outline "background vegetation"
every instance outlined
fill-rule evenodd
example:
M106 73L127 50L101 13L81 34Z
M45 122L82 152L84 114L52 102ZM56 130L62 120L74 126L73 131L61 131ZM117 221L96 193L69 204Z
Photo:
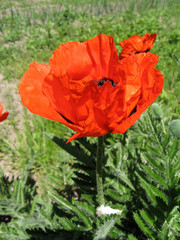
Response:
M73 232L74 239L178 239L180 226L179 217L179 175L180 169L178 158L178 139L169 133L169 125L171 121L179 117L180 73L180 25L179 21L180 9L180 1L164 0L139 1L112 0L44 1L40 0L36 1L4 1L0 0L0 101L10 113L8 119L0 125L0 165L2 169L0 187L1 200L0 215L0 239L69 239L68 230ZM107 136L106 143L106 200L112 207L124 210L121 218L113 217L107 217L101 220L96 219L95 210L96 203L94 185L94 175L93 165L96 139L85 139L65 146L64 142L73 133L61 124L32 115L23 108L17 90L21 78L31 62L48 63L52 53L59 45L68 41L83 41L102 33L113 36L119 53L121 49L118 42L135 34L143 35L147 32L152 33L157 32L157 39L152 51L160 57L157 67L163 74L165 80L163 92L157 101L163 112L159 118L150 110L144 114L139 122L124 135L119 134ZM90 142L94 148L88 151ZM56 193L52 190L52 186L56 189ZM48 198L55 199L49 202Z

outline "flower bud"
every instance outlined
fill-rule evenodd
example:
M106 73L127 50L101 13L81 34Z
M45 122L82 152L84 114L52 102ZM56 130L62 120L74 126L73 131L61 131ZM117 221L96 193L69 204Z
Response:
M174 135L172 136L175 136L179 138L180 138L180 119L175 119L177 120L173 120L170 124L169 128L170 132Z
M163 112L159 105L157 103L153 103L152 105L152 109L153 113L154 114L156 118L161 119L163 116Z

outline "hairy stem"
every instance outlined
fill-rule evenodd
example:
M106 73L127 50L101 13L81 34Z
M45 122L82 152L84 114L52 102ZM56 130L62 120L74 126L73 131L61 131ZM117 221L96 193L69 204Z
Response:
M103 184L102 167L103 157L104 149L103 145L104 141L104 136L100 136L99 138L98 136L97 150L96 167L96 175L97 189L98 201L100 206L103 205L104 205L104 199L103 188Z

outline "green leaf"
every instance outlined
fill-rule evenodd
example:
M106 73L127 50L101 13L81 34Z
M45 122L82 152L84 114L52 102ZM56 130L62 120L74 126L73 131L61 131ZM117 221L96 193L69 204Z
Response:
M64 140L53 135L54 134L46 133L47 136L59 146L71 155L77 158L77 160L82 162L86 165L92 167L94 166L95 168L95 163L92 158L93 157L88 156L83 150L83 149L77 147L72 145L71 143L66 144Z
M55 176L49 175L51 176L47 176L47 179L51 180L49 181L51 182L57 187L60 189L64 187L62 187L63 180L62 176L61 178L58 176L59 177Z
M126 185L130 187L129 188L135 191L135 189L133 185L126 174L124 173L126 172L120 171L112 171L112 173L111 171L112 175L117 177L117 178L121 180L126 184L128 184Z
M112 228L112 226L113 228L116 222L119 218L113 218L109 220L104 223L104 224L100 226L96 232L95 237L93 240L107 239L106 238L107 236Z
M97 147L96 144L90 144L85 137L83 137L81 138L75 140L79 142L93 155L96 156Z
M147 166L145 165L142 166L142 167L149 175L152 179L152 180L157 182L159 184L166 188L167 188L167 184L163 178L154 171Z
M152 154L152 156L153 156L157 159L158 158L159 159L163 158L162 157L161 153L158 148L157 150L156 148L149 145L147 147L146 145L146 150Z
M158 164L158 161L153 157L152 157L147 153L143 152L142 155L148 162L151 166L155 168L159 171L163 173L164 173L164 168L160 165L160 161Z
M170 213L167 219L168 225L170 229L169 232L174 232L171 234L175 233L175 235L180 237L180 215L179 206L175 206Z
M145 221L148 226L152 228L150 229L154 229L152 230L156 232L155 220L150 216L151 215L147 213L147 210L146 212L143 208L143 210L140 210L140 214Z
M63 206L63 208L73 211L73 205L66 200L62 197L61 196L57 196L57 195L51 192L49 192L49 194L54 200L54 201L62 206Z
M155 239L153 235L154 234L152 230L147 226L146 225L142 219L139 215L138 213L133 213L134 218L136 222L142 231L147 235L151 237L151 239Z
M93 204L93 196L89 194L81 194L81 199L86 200L89 204Z
M162 145L165 150L167 146L167 145L170 141L170 134L168 134L170 133L166 134L163 140L163 141Z
M168 156L172 161L173 159L177 153L179 149L179 142L177 138L174 138L173 141L173 143L169 150Z
M65 230L69 231L73 231L74 230L74 226L72 221L67 218L63 217L58 217L58 219L60 223L63 227Z
M85 211L81 211L76 207L74 206L66 200L60 196L57 196L57 195L50 192L49 193L49 194L56 202L62 206L63 206L63 208L67 209L75 213L82 221L88 228L89 229L93 228L92 227L91 219L87 216L88 215L83 212Z
M160 198L168 205L168 200L167 198L162 191L157 188L157 187L150 183L149 183L138 174L137 174L140 179L141 183L142 186L153 202L155 204L157 204L157 202L155 198L155 196L159 197Z
M82 221L87 227L86 231L87 230L93 229L92 228L92 221L90 217L83 211L78 209L77 207L73 207L73 212L76 213L76 214Z
M126 194L120 195L120 193L118 193L118 192L111 189L107 189L105 192L105 195L107 195L114 199L115 200L119 202L125 202L130 200L130 194Z
M168 224L167 221L165 221L161 229L161 230L158 235L158 239L163 240L169 240L168 234L169 232Z
M89 204L86 202L82 202L72 199L73 204L81 210L82 210L88 214L90 216L95 217L95 210L94 206Z
M137 238L132 235L128 235L128 240L139 240Z
M141 185L144 189L146 193L149 197L154 205L157 205L157 201L153 191L152 190L150 185L136 172L136 174L140 180L141 184Z

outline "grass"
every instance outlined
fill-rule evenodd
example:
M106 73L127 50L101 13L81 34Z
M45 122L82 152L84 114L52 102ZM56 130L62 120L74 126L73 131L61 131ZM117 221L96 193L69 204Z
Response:
M179 71L180 59L180 47L178 43L180 39L180 25L179 21L180 9L180 5L178 1L163 0L140 1L115 1L105 0L97 1L93 0L83 1L52 1L21 1L1 1L0 8L0 71L4 76L3 81L7 81L7 85L13 82L17 87L23 74L28 68L30 63L34 61L41 63L48 63L53 50L59 45L68 41L82 41L95 36L100 33L103 33L114 37L118 53L121 49L118 43L122 40L136 34L142 35L147 32L152 33L156 32L158 36L152 52L160 56L160 61L156 67L163 73L165 79L164 90L158 101L167 106L167 114L171 114L173 119L177 118L179 113L179 104L178 100L180 85L178 81L180 75ZM28 164L32 164L32 170L33 174L39 173L48 174L48 169L55 165L59 158L59 153L57 147L50 142L45 136L44 132L53 132L58 135L64 136L61 125L38 117L33 117L27 114L25 116L21 113L21 119L15 117L14 111L13 98L10 91L7 95L7 89L3 89L2 95L12 103L8 109L10 113L8 124L12 126L12 131L16 134L13 155L8 154L9 149L6 144L2 141L0 146L6 157L13 158L14 167L21 171ZM18 120L24 119L21 128L17 127Z

